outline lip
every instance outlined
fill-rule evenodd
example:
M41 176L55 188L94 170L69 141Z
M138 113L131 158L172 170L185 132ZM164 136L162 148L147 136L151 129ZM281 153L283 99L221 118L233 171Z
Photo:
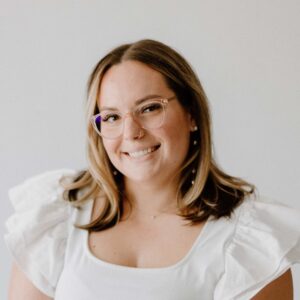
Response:
M138 149L134 149L133 151L123 152L122 152L127 158L135 160L142 160L148 158L152 155L159 149L161 145L159 144L156 145L147 147L141 147ZM154 148L154 150L150 152L140 156L130 156L129 153L144 151L145 150L150 148Z

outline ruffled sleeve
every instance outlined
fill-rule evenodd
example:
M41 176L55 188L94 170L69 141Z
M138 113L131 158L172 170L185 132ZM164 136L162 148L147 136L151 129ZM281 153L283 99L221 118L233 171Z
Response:
M227 249L225 255L225 271L220 280L215 291L215 300L248 300L255 296L259 291L269 283L281 275L290 268L292 264L300 262L300 210L288 207L284 205L265 198L256 199L252 198L247 200L242 205L235 226L235 231Z
M71 225L71 214L73 209L69 203L62 199L63 188L59 183L59 179L64 175L73 175L76 171L68 170L54 170L30 178L26 180L21 184L14 187L9 190L9 198L16 212L7 220L6 225L8 232L4 237L5 242L19 268L20 268L37 288L50 297L54 297L55 288L64 264L64 256L68 232Z

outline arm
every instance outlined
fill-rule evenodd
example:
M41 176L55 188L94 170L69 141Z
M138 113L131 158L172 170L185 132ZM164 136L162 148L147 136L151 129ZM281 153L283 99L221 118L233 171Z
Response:
M34 286L25 275L16 265L15 262L12 267L12 271L11 274L9 287L8 298L10 300L50 300L53 298L50 298L43 293Z
M252 300L283 300L281 299L289 300L293 300L293 284L291 271L289 268L289 270L263 288Z

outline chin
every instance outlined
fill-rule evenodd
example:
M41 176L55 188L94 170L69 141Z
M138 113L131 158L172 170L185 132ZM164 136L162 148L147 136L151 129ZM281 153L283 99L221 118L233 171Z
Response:
M123 173L124 177L125 180L133 182L140 184L145 183L150 183L154 181L153 179L160 177L157 173L149 171L149 170L145 172L141 172L137 171L135 173L133 169L132 171L134 172L129 172Z

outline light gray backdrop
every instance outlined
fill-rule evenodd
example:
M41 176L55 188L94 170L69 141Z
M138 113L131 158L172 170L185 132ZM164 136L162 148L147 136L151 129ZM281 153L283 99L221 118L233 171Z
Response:
M158 39L176 48L190 61L198 73L210 100L212 110L215 151L218 161L225 170L233 175L241 176L257 185L261 193L300 208L299 199L299 134L300 124L299 120L300 26L299 16L300 1L258 0L197 1L155 0L74 1L58 0L44 1L22 0L0 0L0 75L1 87L0 91L1 111L0 125L1 177L1 218L2 224L13 211L7 196L8 188L35 174L57 168L80 168L86 166L84 119L85 85L92 67L107 51L118 44L144 38ZM0 298L5 300L11 260L10 256L1 240ZM300 269L298 265L294 269L295 299L300 299ZM1 225L1 237L6 229Z

